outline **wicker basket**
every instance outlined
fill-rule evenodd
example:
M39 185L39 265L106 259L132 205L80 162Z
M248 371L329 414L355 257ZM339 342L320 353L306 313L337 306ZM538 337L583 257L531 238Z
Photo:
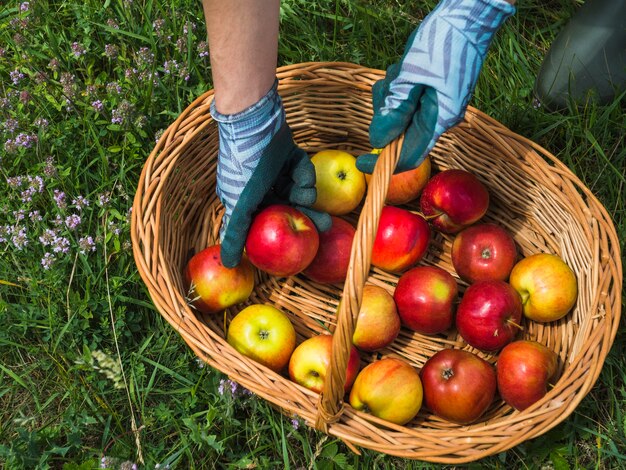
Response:
M548 431L569 416L595 383L618 329L621 306L622 268L616 231L607 212L581 181L550 153L470 106L462 123L442 136L431 154L434 169L463 168L476 174L490 190L491 206L484 220L496 222L512 232L523 255L541 252L558 253L576 272L580 292L575 309L562 320L549 324L525 323L523 337L537 340L556 351L560 359L560 379L542 400L520 413L497 399L480 422L465 426L451 424L423 410L406 426L396 425L355 410L343 401L344 366L364 283L373 283L392 291L398 276L369 267L371 247L390 176L397 160L397 141L384 150L363 205L350 216L358 226L346 285L319 285L299 275L282 280L257 272L255 291L247 303L227 310L224 315L202 316L186 305L182 271L191 254L217 241L222 207L214 192L219 132L209 113L211 90L193 102L165 132L147 160L139 182L132 213L133 250L138 269L157 308L198 357L285 412L303 418L307 424L339 438L358 453L358 446L397 456L443 463L469 462L500 452ZM372 114L371 87L385 72L347 63L304 63L280 68L277 73L289 123L300 146L310 153L327 148L343 149L356 154L370 150L367 131ZM225 328L231 318L247 304L271 302L290 316L300 341L324 331L334 332L332 371L321 396L237 353L225 340ZM447 347L469 348L453 329L448 335L424 336L403 329L395 342L381 354L402 357L419 369L434 352ZM454 274L449 255L451 238L436 233L422 264L438 265ZM363 366L381 355L361 353ZM498 357L478 352L493 364ZM340 297L347 299L337 312ZM459 280L461 291L467 286Z

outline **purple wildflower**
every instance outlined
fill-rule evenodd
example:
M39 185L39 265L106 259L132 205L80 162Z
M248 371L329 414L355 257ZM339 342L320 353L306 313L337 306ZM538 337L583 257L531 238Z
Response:
M41 263L44 269L45 270L49 270L54 263L55 260L55 256L51 253L47 252L41 260Z
M53 197L55 201L58 208L62 209L66 208L65 193L59 190L55 189L53 195L54 193Z
M50 60L47 67L54 71L58 71L60 65L58 59L54 58Z
M33 222L39 222L43 220L43 218L40 213L39 210L35 210L30 212L29 213L29 219Z
M54 157L49 155L46 159L45 166L43 171L46 176L51 178L57 175L57 171L55 166L54 165Z
M119 29L119 25L118 24L115 20L110 18L110 19L107 20L107 25L111 28L115 29Z
M56 231L50 229L46 229L42 235L39 238L40 243L44 246L48 246L52 245L57 238L58 236Z
M207 41L202 41L198 43L197 48L198 53L200 58L208 57L209 55L209 50Z
M88 207L90 203L89 204L89 200L84 197L80 195L73 199L72 203L80 212L84 207Z
M77 42L73 42L71 46L72 52L72 53L76 59L86 54L87 51L85 47L81 44Z
M105 193L101 193L98 197L98 205L101 207L103 207L109 203L111 194L109 193L111 192L103 192Z
M3 126L7 132L12 133L14 133L17 129L19 124L17 120L12 118L8 118L3 124Z
M24 74L19 71L20 70L15 69L15 70L10 72L10 77L14 85L18 85L20 81L24 78Z
M298 430L300 423L298 419L294 417L294 418L291 419L291 424L294 430Z
M53 241L53 252L57 253L61 252L62 253L67 253L69 250L70 245L70 241L65 237L61 237L57 236Z
M17 249L21 250L28 245L28 241L25 227L17 226L12 229L12 242Z
M82 220L80 216L77 214L72 214L68 216L67 216L65 220L65 222L66 226L70 229L74 229L80 225Z
M98 112L101 112L103 108L103 104L101 100L96 100L91 103L92 108Z
M92 237L91 236L87 236L79 239L78 243L80 252L81 254L85 254L90 251L94 251L96 250L95 243Z
M30 3L31 2L22 2L20 5L20 10L21 12L25 12L29 11Z
M45 130L48 126L48 120L42 117L38 117L34 122L35 126L40 128L41 130Z
M113 59L117 58L119 51L117 46L112 44L106 44L105 47L105 56L109 58Z

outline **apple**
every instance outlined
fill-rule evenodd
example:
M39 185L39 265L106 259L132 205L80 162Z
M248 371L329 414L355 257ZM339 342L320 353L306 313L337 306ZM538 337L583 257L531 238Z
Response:
M435 266L417 266L403 273L398 280L394 293L394 297L402 323L410 329L420 333L429 335L441 333L448 329L452 326L454 310L458 295L458 286L453 276L442 268Z
M227 342L243 355L256 361L276 372L280 372L288 363L296 343L296 332L289 318L282 312L271 305L259 304L254 304L246 307L235 316L230 323L227 334Z
M428 155L423 162L417 167L413 169L392 175L385 201L386 204L393 205L398 205L405 204L416 199L424 188L430 177L432 165ZM365 174L368 185L371 180L371 174Z
M397 358L385 357L366 366L358 375L350 392L349 401L354 409L368 412L377 417L399 425L404 425L413 419L420 410L423 397L423 391L419 373L409 363Z
M311 161L315 167L317 198L313 205L314 209L333 215L344 215L350 213L359 205L365 194L366 188L366 182L364 174L356 167L356 157L344 151L331 149L318 152L311 157Z
M227 268L222 264L220 254L220 245L216 244L208 247L195 254L186 265L184 275L188 298L191 306L203 313L208 314L216 313L246 300L252 293L254 286L254 269L247 257L243 255L239 265L233 268Z
M522 303L519 294L507 283L503 281L480 281L469 286L464 293L458 306L456 317L456 326L459 333L467 343L476 348L486 351L496 351L512 341L521 328L522 310Z
M506 345L499 353L496 366L497 384L500 395L506 403L518 410L524 410L539 400L547 393L549 385L556 375L558 358L556 353L541 343L530 340L519 340Z
M304 270L313 261L319 246L319 235L316 228L310 218L294 207L281 204L275 204L262 209L253 219L247 236L245 248L250 262L259 269L274 276L285 277L294 275Z
M401 327L400 317L398 315L395 301L391 294L385 289L379 286L368 284L363 287L361 306L357 316L356 324L353 336L353 344L362 350L370 352L378 350L388 346L396 339Z
M427 250L430 239L430 228L427 221L420 215L395 206L384 206L381 212L377 231L372 250L371 264L386 271L395 272L401 272L416 264L424 255Z
M477 420L487 410L494 399L497 387L496 378L496 373L493 366L475 354L465 350L447 348L439 351L427 360L420 373L424 392L424 403L433 413L442 418L460 424L468 424Z
M537 322L548 322L557 320L565 316L572 308L576 302L578 293L577 280L573 270L557 255L545 253L531 255L522 259L514 266L510 276L509 282L521 296L523 305L523 312L526 317Z
M517 249L514 239L507 230L500 226L492 223L475 224L464 229L456 235L451 247L451 259L454 269L461 279L471 283L486 280L495 280L506 281L517 259Z
M327 334L321 334L307 339L298 345L293 352L289 361L289 365L288 370L291 380L315 392L320 393L322 392L327 371L331 361L332 353L332 336ZM346 392L350 389L358 373L360 365L360 358L356 347L351 346L346 372L346 379L344 388Z
M331 216L332 224L330 228L326 231L319 233L319 247L313 260L302 273L317 283L335 283L344 282L346 278L350 260L352 244L356 230L349 222L336 216Z
M420 199L420 205L422 213L438 231L450 234L457 233L462 229L476 222L484 216L489 206L489 194L486 188L474 174L461 169L448 169L435 174L428 182L422 192Z

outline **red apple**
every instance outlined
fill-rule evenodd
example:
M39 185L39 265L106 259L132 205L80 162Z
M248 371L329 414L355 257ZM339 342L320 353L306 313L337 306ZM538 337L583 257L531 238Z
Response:
M424 365L420 374L424 391L424 403L433 413L442 418L460 424L468 424L477 420L487 410L494 399L496 391L496 373L493 366L483 359L468 351L457 349L444 349L431 356Z
M457 329L465 341L472 346L485 351L496 351L512 341L519 330L522 317L522 303L519 294L507 283L503 281L480 281L469 286L463 295L457 309L456 322Z
M424 188L430 177L432 167L430 157L427 157L417 168L392 175L385 202L390 205L398 205L405 204L416 199ZM364 174L369 185L371 178L371 174Z
M471 226L458 233L454 239L451 249L451 258L454 269L460 278L471 283L486 280L497 280L506 281L517 259L517 251L514 239L507 230L500 226L492 223L485 223Z
M392 296L388 291L379 286L368 284L363 289L361 306L357 318L356 325L353 336L353 344L362 350L370 352L378 350L388 346L394 341L400 331L401 325L400 318L398 315L396 305Z
M489 206L489 194L486 188L475 175L467 171L459 169L449 169L436 174L428 182L422 192L420 199L421 211L436 229L444 233L456 233L462 229L476 222L484 216Z
M246 242L246 252L252 264L261 270L273 276L285 277L294 275L304 270L313 260L317 252L319 244L319 234L310 218L292 206L276 204L265 208L255 216L250 227Z
M331 216L332 222L331 228L324 232L319 233L319 247L313 260L303 272L308 277L314 281L321 283L335 283L344 282L346 278L351 253L351 249L355 233L355 229L350 223L345 220L335 216Z
M295 348L291 356L288 369L291 380L315 392L320 393L323 389L325 378L332 356L332 335L321 334L307 339ZM357 348L352 345L347 366L345 388L346 392L350 389L358 373L360 365L360 360Z
M295 347L296 339L295 329L287 316L272 305L254 304L245 308L233 318L228 328L227 337L227 342L243 355L248 357L260 363L277 372L281 371L287 364Z
M529 319L540 322L548 322L557 320L565 316L575 305L578 293L577 279L572 269L557 255L545 253L531 255L522 259L514 266L510 276L510 283L518 291L522 298L524 315Z
M500 395L506 403L518 410L523 410L539 400L547 393L549 384L556 374L558 358L556 353L544 345L535 341L527 340L518 340L507 345L500 351L496 367L498 388Z
M373 246L371 260L372 265L391 272L401 272L414 265L421 259L427 250L430 238L430 229L428 224L422 216L401 208L392 206L384 206L381 212L378 229Z
M349 396L349 400L352 407L358 410L365 410L375 416L397 424L404 425L416 416L422 405L423 391L419 373L410 364L403 360L395 358L387 357L367 365L357 376Z
M394 293L394 297L402 323L409 328L423 334L437 334L445 331L452 326L455 303L458 297L458 286L453 276L443 269L436 266L417 266L407 271L400 276Z
M239 265L233 268L227 268L221 263L220 250L220 245L218 244L206 248L193 256L186 265L185 276L186 287L188 291L187 296L191 306L203 313L209 314L221 311L228 307L245 301L251 294L254 287L254 268L244 254Z

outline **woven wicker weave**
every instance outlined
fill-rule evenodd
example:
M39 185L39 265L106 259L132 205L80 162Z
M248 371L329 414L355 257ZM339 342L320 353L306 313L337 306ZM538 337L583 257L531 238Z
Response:
M480 422L466 427L449 423L423 410L406 426L395 425L354 410L342 401L345 364L364 283L378 284L392 292L399 277L371 267L369 259L377 222L397 155L397 142L385 148L364 204L349 216L358 226L346 285L319 285L301 276L279 279L257 272L255 291L246 304L228 309L224 315L203 316L188 307L181 274L189 256L217 240L223 206L215 195L218 132L208 110L213 96L211 90L193 102L165 132L147 160L140 179L132 213L132 236L135 261L157 309L199 357L286 413L301 416L309 425L341 439L357 452L359 446L398 456L443 463L467 463L504 450L544 433L568 417L596 382L619 325L621 302L622 269L617 236L609 215L589 190L556 158L534 143L514 133L470 106L462 123L442 136L431 154L434 169L463 168L475 174L488 188L492 199L485 221L494 221L511 231L523 255L544 252L559 254L577 274L579 295L575 309L562 320L548 324L525 322L523 336L541 342L556 351L560 359L560 379L544 398L521 413L496 400ZM370 150L367 131L372 114L371 86L384 72L346 63L305 63L278 69L279 89L296 142L309 153L328 148L343 149L355 154ZM318 395L242 356L225 342L225 328L231 318L247 304L271 302L289 315L296 329L299 341L324 331L334 332L332 372L322 395ZM453 329L447 336L425 336L403 329L395 342L381 354L402 357L419 369L433 353L445 347L469 348ZM435 233L423 264L438 265L454 274L450 259L450 237ZM361 353L363 366L379 356ZM494 364L498 357L473 350ZM467 286L459 280L461 291Z

